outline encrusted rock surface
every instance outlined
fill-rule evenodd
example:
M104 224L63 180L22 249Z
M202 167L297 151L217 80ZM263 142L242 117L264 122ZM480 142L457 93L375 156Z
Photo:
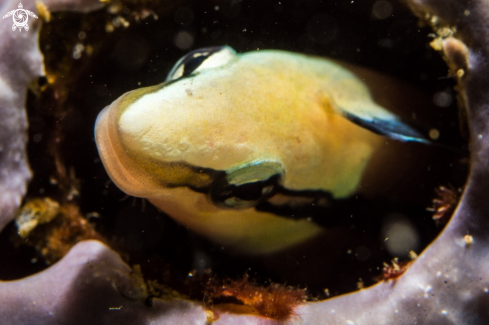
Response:
M25 109L26 93L29 83L39 76L43 74L43 60L38 45L38 32L42 17L36 19L31 17L28 22L30 27L29 31L12 31L12 23L11 18L2 20L0 27L1 40L0 45L0 194L0 231L12 219L26 191L26 185L31 176L26 157L27 127L27 121ZM74 1L64 0L43 1L49 9L55 11L65 10L86 12L102 7L101 2L94 0L78 0ZM3 15L12 10L17 9L19 1L5 1L0 6L0 11ZM25 1L22 7L33 12L37 12L34 1Z

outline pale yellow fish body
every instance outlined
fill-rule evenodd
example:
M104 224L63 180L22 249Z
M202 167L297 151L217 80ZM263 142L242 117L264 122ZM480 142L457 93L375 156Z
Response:
M124 95L101 112L96 123L96 141L103 163L115 184L128 194L146 198L177 221L221 245L252 254L270 253L295 245L326 231L308 219L294 220L255 210L254 206L246 208L224 208L213 203L207 191L216 181L214 174L205 171L212 170L229 174L243 167L264 162L281 172L283 188L294 191L307 190L321 190L329 193L335 198L345 198L355 194L364 179L369 178L364 173L371 158L386 147L386 139L346 119L344 112L367 121L373 116L378 119L397 123L394 115L374 102L366 85L354 74L332 61L279 51L258 51L239 55L231 53L224 65L198 70L193 74L175 81L133 91ZM266 199L277 203L282 198L278 194Z

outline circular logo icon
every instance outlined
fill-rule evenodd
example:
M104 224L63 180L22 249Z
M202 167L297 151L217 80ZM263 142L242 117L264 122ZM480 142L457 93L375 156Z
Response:
M10 11L4 17L3 15L3 19L11 16L13 17L13 21L12 30L15 31L18 27L19 31L21 31L23 27L27 32L29 30L28 21L28 16L30 16L37 19L38 17L32 12L28 10L23 9L23 5L19 2L18 9Z

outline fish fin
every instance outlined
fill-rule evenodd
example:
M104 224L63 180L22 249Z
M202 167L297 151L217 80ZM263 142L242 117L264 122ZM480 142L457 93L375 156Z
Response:
M395 117L388 119L383 119L372 116L368 118L358 116L342 110L342 115L351 122L375 133L398 141L407 142L416 142L428 144L432 142L420 132L412 127L404 123Z

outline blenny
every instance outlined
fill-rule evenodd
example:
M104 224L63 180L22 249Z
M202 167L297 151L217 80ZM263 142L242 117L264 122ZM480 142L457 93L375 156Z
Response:
M429 143L425 136L405 123L387 107L381 106L372 96L373 87L385 87L385 83L367 85L360 76L336 61L277 50L256 51L238 54L229 46L198 49L188 54L178 61L162 84L128 92L104 109L97 118L95 130L96 143L105 168L116 185L129 195L145 198L183 225L221 245L251 254L272 253L298 244L323 232L325 228L309 218L308 211L322 209L321 218L335 223L334 202L357 196L378 197L391 191L400 175L413 163L401 153L406 151L407 142Z

